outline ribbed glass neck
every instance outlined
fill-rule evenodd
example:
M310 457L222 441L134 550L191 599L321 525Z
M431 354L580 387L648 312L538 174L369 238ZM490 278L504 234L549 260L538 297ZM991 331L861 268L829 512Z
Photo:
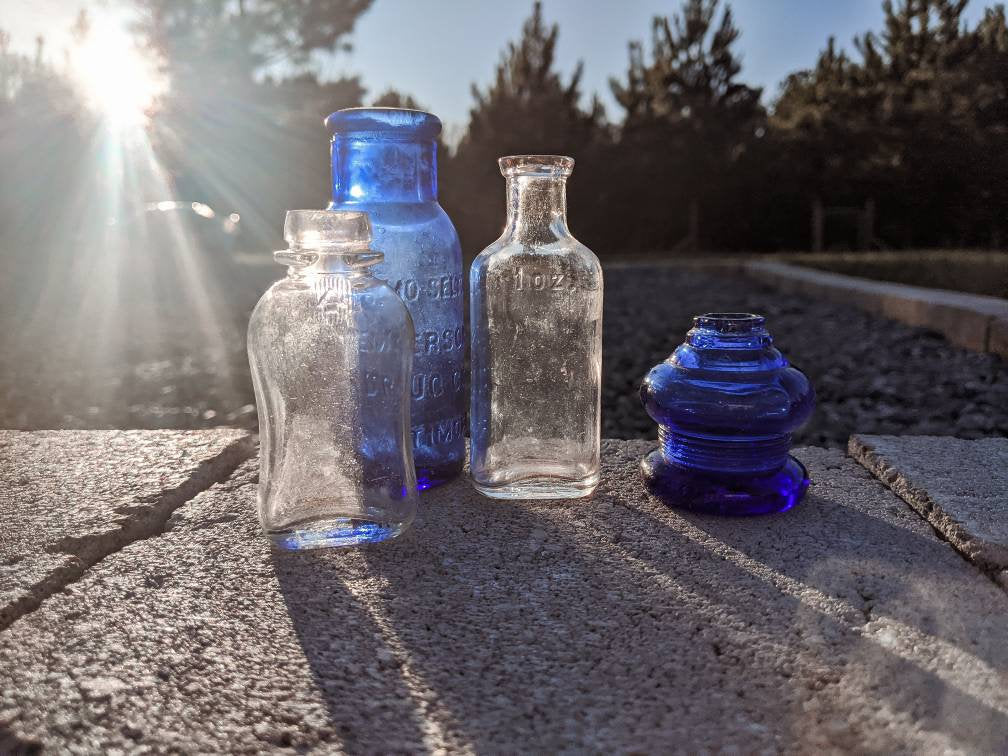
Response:
M566 176L515 175L507 177L506 184L508 202L506 235L522 243L535 245L548 243L569 234L566 217Z
M436 143L434 139L411 140L393 135L351 133L333 135L331 146L332 184L332 207L351 206L355 204L432 202L437 200L437 170Z
M372 276L371 267L383 261L384 255L380 252L348 246L336 246L332 247L311 249L295 248L274 252L274 258L278 263L288 266L288 276L293 279L300 279L306 276L321 275Z
M772 345L772 340L765 326L765 319L761 316L748 313L709 313L694 318L693 327L687 334L687 343L696 348L738 350L761 350Z

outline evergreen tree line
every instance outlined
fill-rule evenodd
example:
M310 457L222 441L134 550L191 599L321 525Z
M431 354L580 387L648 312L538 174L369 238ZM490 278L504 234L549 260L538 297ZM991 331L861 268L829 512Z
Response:
M504 186L495 161L501 155L532 152L570 154L578 162L568 188L572 230L604 258L630 253L809 249L816 242L813 217L824 218L826 246L891 248L1002 246L1008 207L1008 27L1003 6L990 7L975 25L965 21L966 0L886 0L884 28L857 37L854 56L838 50L832 38L810 68L788 75L777 97L766 105L761 90L744 82L736 46L740 35L729 6L717 0L685 0L677 14L653 19L649 40L630 44L627 70L609 82L621 112L609 118L600 104L582 93L581 65L567 77L556 70L557 25L547 25L537 2L517 39L505 49L491 84L474 88L469 123L455 150L441 149L441 201L458 227L469 257L495 238L504 220ZM177 197L240 212L247 232L263 243L275 243L285 208L325 206L329 185L327 139L320 119L333 110L363 104L423 107L407 93L388 92L370 100L357 77L325 82L318 74L317 53L347 48L353 25L372 0L141 0L143 19L137 31L161 58L171 85L151 123L151 145ZM29 228L43 206L52 212L49 228L72 220L53 183L87 153L94 124L73 102L75 96L43 60L13 54L0 36L0 160L5 172L0 211L5 238Z
M609 83L622 111L619 122L607 122L597 101L582 104L579 66L566 82L555 72L554 58L559 29L545 24L537 4L517 43L507 47L493 83L484 91L476 89L467 132L445 170L445 205L459 224L467 252L489 242L504 199L483 207L486 195L503 197L492 171L492 157L517 151L563 152L579 160L570 183L571 226L580 238L603 255L625 252L724 250L762 251L807 249L814 243L812 221L817 207L823 218L825 246L888 248L925 247L1000 247L1004 240L1008 195L1008 28L1003 5L991 7L973 27L964 20L967 0L884 1L885 28L855 38L856 56L847 56L831 38L813 67L788 75L776 100L764 108L760 89L743 82L736 44L740 34L729 7L714 0L687 0L672 18L654 18L649 42L630 44L628 71Z

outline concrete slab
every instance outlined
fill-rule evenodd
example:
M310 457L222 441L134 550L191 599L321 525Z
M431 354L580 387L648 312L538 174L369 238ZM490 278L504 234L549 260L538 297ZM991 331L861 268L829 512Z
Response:
M981 567L997 572L1008 569L1008 438L969 440L930 436L889 436L855 435L850 438L849 453L914 508L960 551Z
M785 291L820 297L828 300L852 304L862 309L912 325L940 332L952 343L979 352L988 351L1003 354L996 339L992 345L991 325L999 319L1008 319L1008 300L999 298L874 280L823 271L773 261L756 261L747 264L746 271L750 276L772 284Z
M734 750L1004 751L1008 746L1008 651L1004 626L1008 597L859 465L836 450L800 449L814 479L809 498L791 513L762 519L718 519L676 513L645 497L637 478L636 461L651 443L606 441L602 485L593 499L577 502L500 502L479 497L462 481L425 493L419 522L401 541L352 551L299 554L272 553L254 517L255 469L253 461L174 511L163 534L117 550L0 634L0 731L10 747L42 746L51 750L265 751L279 748L332 751L658 751L700 748Z
M117 548L157 531L174 508L214 482L225 479L241 461L256 451L246 432L225 430L204 432L153 431L60 431L34 432L0 431L0 630L56 590L80 575L86 568Z

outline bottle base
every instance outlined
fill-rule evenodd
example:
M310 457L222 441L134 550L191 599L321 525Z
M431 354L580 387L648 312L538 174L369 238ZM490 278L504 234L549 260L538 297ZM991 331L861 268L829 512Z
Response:
M589 496L593 493L599 482L600 474L596 472L579 480L562 479L548 476L532 477L491 486L472 479L475 490L487 497L503 499L558 499L581 498Z
M315 522L307 526L288 530L266 532L274 545L285 550L297 551L324 548L340 548L380 542L395 538L403 533L410 523L386 523L354 518L335 518L330 520Z
M784 512L795 506L803 497L809 485L808 473L800 461L789 455L786 464L777 472L761 475L745 476L695 472L670 463L663 456L659 448L641 459L640 468L645 488L650 494L669 506L701 513L730 516L750 516Z
M422 491L442 485L450 482L460 475L464 466L464 460L461 459L440 465L420 465L416 467L417 490Z

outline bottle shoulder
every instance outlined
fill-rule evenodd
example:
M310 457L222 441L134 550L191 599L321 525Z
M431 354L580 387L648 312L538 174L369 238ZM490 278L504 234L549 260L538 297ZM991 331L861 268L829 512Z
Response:
M253 309L249 323L250 332L270 322L308 320L318 312L339 306L339 302L348 302L354 311L365 317L391 322L398 321L413 327L412 319L403 300L387 282L372 275L358 276L306 276L302 278L284 278L271 285L261 297Z
M491 266L507 265L518 260L525 261L539 260L565 262L596 270L601 274L601 265L597 256L587 247L572 237L564 237L550 243L538 245L528 245L503 235L484 249L474 260L474 265Z

